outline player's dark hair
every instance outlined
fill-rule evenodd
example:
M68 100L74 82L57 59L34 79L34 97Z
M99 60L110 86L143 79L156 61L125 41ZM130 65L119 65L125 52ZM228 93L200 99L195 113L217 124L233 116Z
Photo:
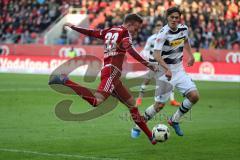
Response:
M166 17L167 17L173 13L177 12L177 14L178 12L181 17L181 12L179 8L177 7L170 7L172 8L168 8L166 12Z
M140 15L133 13L129 13L131 14L127 14L124 19L124 23L132 22L136 22L143 23L143 19Z

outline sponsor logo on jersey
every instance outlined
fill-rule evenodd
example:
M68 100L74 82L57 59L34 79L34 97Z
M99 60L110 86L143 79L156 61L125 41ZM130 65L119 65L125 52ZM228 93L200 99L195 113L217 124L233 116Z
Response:
M174 47L178 46L184 42L185 38L181 38L181 39L174 40L170 42L170 44L173 48Z

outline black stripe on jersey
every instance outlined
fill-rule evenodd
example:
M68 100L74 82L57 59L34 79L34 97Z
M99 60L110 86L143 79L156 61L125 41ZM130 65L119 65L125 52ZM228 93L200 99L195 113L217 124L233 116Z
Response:
M185 39L187 37L184 36L173 40L171 41L173 41L181 39Z
M183 51L183 47L180 47L174 50L166 51L162 51L162 55L171 55L169 54L181 52Z
M155 59L149 58L149 62L157 62Z
M169 34L177 34L182 31L187 30L187 28L178 28L178 30L176 31L169 30Z
M170 44L168 40L167 39L164 43L164 46L170 46Z
M183 58L183 56L179 57L181 58L174 59L166 58L164 59L165 63L170 64L176 64L181 62Z

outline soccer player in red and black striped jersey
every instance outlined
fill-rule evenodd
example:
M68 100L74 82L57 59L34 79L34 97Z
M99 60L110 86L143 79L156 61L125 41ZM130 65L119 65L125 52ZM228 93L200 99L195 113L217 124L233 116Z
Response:
M65 23L64 27L69 27L74 30L85 35L104 40L104 66L101 71L101 81L98 87L97 92L93 93L88 89L68 79L67 77L56 79L58 77L54 77L49 84L54 84L58 83L63 84L71 88L80 96L88 102L95 107L104 101L112 94L127 106L135 123L140 127L150 140L152 144L156 144L156 140L152 137L152 133L147 126L143 117L139 113L138 108L136 107L134 98L120 80L122 69L123 62L127 52L138 61L144 65L152 70L155 70L155 67L151 65L140 56L133 46L131 37L135 35L139 30L143 22L142 17L137 14L128 14L124 19L123 25L109 28L102 30L92 30L78 27L69 23Z

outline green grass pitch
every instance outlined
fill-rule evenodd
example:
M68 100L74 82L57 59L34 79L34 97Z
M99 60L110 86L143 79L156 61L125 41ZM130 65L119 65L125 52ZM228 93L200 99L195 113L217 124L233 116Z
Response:
M130 119L127 108L120 104L112 111L101 117L89 121L81 122L74 122L64 121L57 118L54 111L56 103L68 97L74 101L71 111L75 113L84 112L92 108L85 102L76 96L67 96L53 91L47 84L48 76L44 75L4 74L0 74L0 160L69 160L85 159L104 160L118 159L129 160L228 160L226 159L237 160L240 156L240 83L206 82L196 82L200 92L201 98L198 104L194 106L192 111L185 116L181 125L185 134L183 137L177 137L171 128L171 137L167 142L158 144L153 146L149 143L145 135L141 135L138 139L131 139L130 132L133 123ZM166 124L165 116L172 114L177 108L167 105L162 113L155 119L149 123L150 127L160 122ZM144 98L143 104L140 108L141 112L154 101L152 98ZM180 101L183 99L180 94L176 94L176 98ZM97 86L98 82L88 85L93 87ZM75 81L80 78L74 77Z

